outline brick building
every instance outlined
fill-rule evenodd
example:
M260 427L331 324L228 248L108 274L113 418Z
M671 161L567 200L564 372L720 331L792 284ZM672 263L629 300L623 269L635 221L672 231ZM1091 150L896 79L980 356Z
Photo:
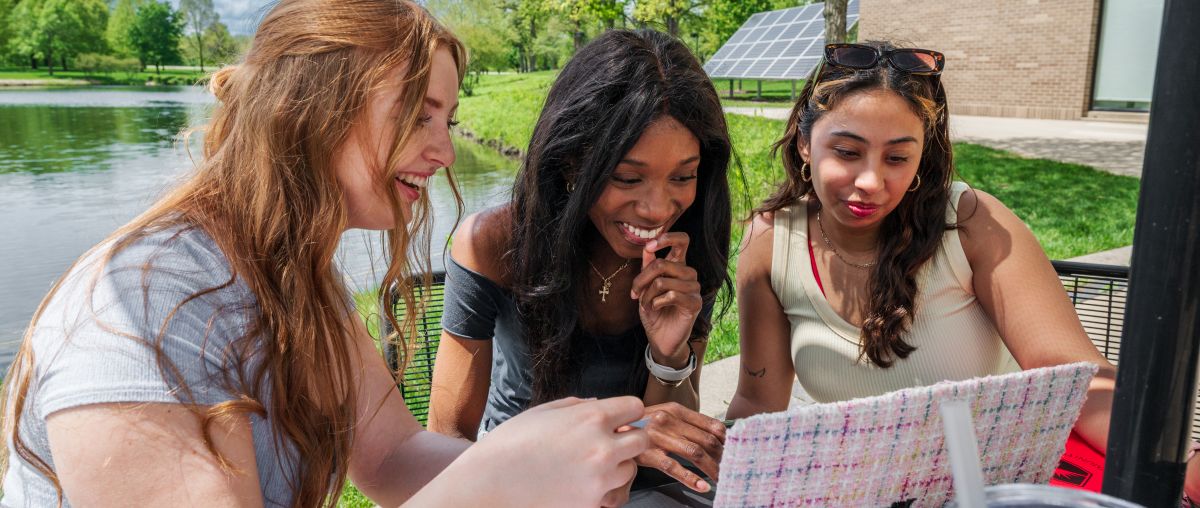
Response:
M1152 89L1164 0L860 0L859 40L887 39L944 52L948 60L943 78L954 114L1061 119L1097 118L1145 120Z

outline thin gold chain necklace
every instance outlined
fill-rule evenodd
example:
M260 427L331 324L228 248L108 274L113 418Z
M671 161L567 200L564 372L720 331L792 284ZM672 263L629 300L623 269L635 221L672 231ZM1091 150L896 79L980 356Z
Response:
M820 211L818 208L816 217L823 242L834 254L839 259L844 263L852 267L863 270L867 270L874 266L877 262L873 261L864 264L856 263L850 261L843 256L828 237L823 227L820 215Z
M612 284L611 280L629 265L629 259L625 259L625 262L615 271L610 275L606 277L599 271L593 263L589 260L589 264L593 270L602 280L602 287L597 293L601 296L602 302L606 302L607 295L610 294L610 288Z

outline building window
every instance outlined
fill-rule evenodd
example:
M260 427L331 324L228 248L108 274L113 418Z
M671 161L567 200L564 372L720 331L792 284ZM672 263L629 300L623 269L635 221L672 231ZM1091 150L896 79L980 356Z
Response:
M1092 110L1102 110L1149 111L1157 58L1157 53L1165 0L1104 0L1094 80Z

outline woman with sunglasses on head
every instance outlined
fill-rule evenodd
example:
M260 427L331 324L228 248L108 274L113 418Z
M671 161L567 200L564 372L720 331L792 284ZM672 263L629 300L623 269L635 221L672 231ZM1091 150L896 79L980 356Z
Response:
M647 427L654 447L637 462L661 469L695 490L708 491L709 485L666 455L666 451L685 457L715 479L724 433L722 422L697 413L699 378L716 292L730 283L727 268L731 213L726 173L731 147L722 110L715 89L690 51L680 41L655 31L608 31L579 51L560 73L549 91L515 184L511 203L467 217L454 239L447 274L443 329L431 390L430 429L473 438L504 427L503 422L536 403L568 395L587 397L636 395L647 405Z
M409 246L429 207L424 181L454 161L449 132L466 63L463 45L416 4L400 0L282 0L265 16L242 63L216 72L209 85L219 101L204 135L203 158L190 176L155 205L80 258L43 301L6 378L4 506L332 506L348 477L376 504L436 506L616 505L636 468L632 459L649 447L644 430L617 430L643 416L643 404L634 396L591 402L567 399L534 408L479 445L425 431L409 413L333 262L341 233L350 228L388 230L389 265L383 284L406 294ZM428 244L417 248L428 263Z
M936 51L900 48L884 43L827 45L824 63L813 73L792 111L784 137L774 147L781 152L788 179L757 211L738 262L737 281L741 330L741 374L728 414L732 418L787 409L794 376L816 402L829 402L876 395L908 387L1002 373L1013 357L1023 370L1086 360L1100 367L1075 430L1093 447L1105 450L1115 370L1089 340L1051 264L1027 226L995 198L955 180L946 95L939 78L944 57Z

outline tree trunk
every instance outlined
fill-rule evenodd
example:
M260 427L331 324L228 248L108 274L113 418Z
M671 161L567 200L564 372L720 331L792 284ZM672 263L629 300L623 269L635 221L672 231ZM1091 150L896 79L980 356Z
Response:
M582 26L581 20L575 20L574 43L574 53L577 53L584 43L584 32Z
M200 71L203 73L204 71L204 65L203 46L202 33L197 30L197 48L199 60Z
M53 76L54 70L53 65L54 61L50 52L47 52L45 59L45 63L48 69L49 75Z
M537 70L537 55L533 50L536 46L537 31L536 20L531 16L529 21L530 44L531 48L529 54L530 63L529 67L531 71Z
M37 70L38 68L38 61L35 54L31 54L30 57L31 66L33 70Z
M679 34L679 21L677 17L673 16L668 16L666 19L666 23L669 34L673 37L678 38Z
M60 56L61 67L63 71L67 71L68 70L67 61L64 54L63 56Z
M847 0L826 0L824 8L825 28L825 44L845 42L847 31L846 21Z

